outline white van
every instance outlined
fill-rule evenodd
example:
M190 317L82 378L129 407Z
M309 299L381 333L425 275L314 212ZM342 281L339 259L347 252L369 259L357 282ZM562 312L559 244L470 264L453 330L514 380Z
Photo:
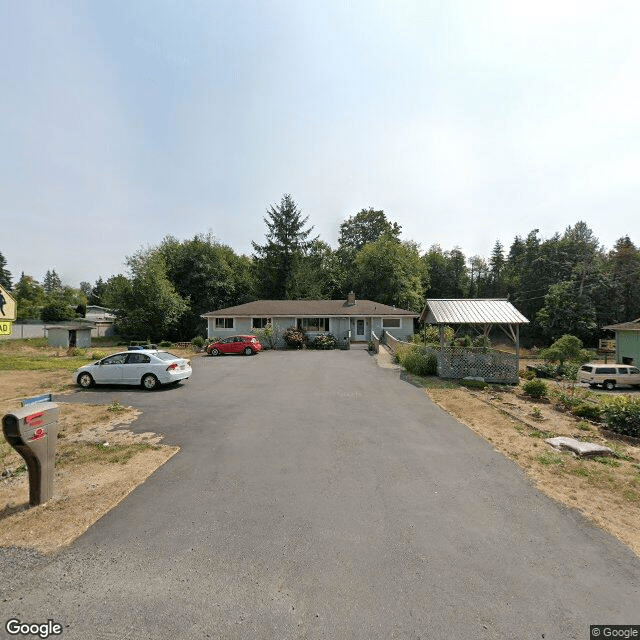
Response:
M578 383L588 383L593 388L599 385L608 390L612 390L618 385L630 385L634 387L640 387L640 370L636 367L629 365L592 363L587 363L581 367L578 373Z

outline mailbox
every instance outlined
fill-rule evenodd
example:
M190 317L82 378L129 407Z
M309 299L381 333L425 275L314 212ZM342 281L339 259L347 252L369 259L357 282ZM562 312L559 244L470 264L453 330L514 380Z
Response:
M55 448L59 428L58 423L59 408L56 402L47 401L27 404L14 412L6 414L2 420L4 436L8 442L25 460L29 477L29 500L31 507L50 500L53 494L53 481L55 466Z

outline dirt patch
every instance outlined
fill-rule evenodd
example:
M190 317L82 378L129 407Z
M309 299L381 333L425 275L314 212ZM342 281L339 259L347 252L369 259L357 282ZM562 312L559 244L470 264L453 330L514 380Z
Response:
M56 449L55 495L48 503L32 508L28 507L28 479L22 458L5 443L0 453L2 469L6 469L13 475L0 479L0 546L16 546L32 548L45 553L54 551L71 543L89 527L112 508L177 452L179 448L160 444L162 436L154 433L135 434L125 427L138 417L140 412L130 407L95 405L82 405L58 403L60 408L60 431Z
M588 518L630 546L635 553L640 555L640 447L609 439L601 435L596 426L559 412L545 402L534 403L511 391L498 391L491 389L481 391L459 388L455 389L426 389L426 393L440 406L492 444L496 450L506 455L526 471L538 488L555 500L580 511ZM557 452L544 442L544 438L564 435L609 446L618 454L618 458L600 458L592 460L581 460L566 452Z

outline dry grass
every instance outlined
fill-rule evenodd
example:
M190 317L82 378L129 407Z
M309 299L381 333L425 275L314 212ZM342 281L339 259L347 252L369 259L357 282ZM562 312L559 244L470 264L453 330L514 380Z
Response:
M0 546L20 546L34 548L42 552L51 552L71 543L91 525L116 505L160 466L176 453L178 448L159 444L163 436L153 433L135 434L125 428L141 414L138 410L116 404L106 405L68 404L58 401L60 411L58 440L56 448L55 495L48 503L32 508L28 507L28 479L23 459L0 437L0 470L8 469L13 475L0 479ZM70 374L67 370L44 371L0 371L0 415L20 406L20 399L50 392L60 395L75 388ZM19 348L12 344L12 352L15 357L29 358L33 349L40 352L42 348L25 345Z

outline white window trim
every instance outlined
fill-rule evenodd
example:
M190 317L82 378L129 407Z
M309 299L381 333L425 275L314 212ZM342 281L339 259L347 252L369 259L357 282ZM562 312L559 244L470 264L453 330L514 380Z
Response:
M316 330L306 329L303 325L302 327L304 331L312 333L325 333L330 332L331 328L331 318L328 316L300 316L295 318L295 326L298 327L298 324L303 324L305 320L312 320L316 319L321 320L326 320L329 327L328 329Z
M235 325L235 321L234 317L216 317L214 323L214 329L218 330L222 329L223 330L227 330L234 329ZM231 320L231 325L230 327L222 326L218 326L218 322L219 320L224 321L225 326L227 320Z
M272 324L272 318L270 317L266 317L260 316L262 317L251 317L251 328L254 329L261 329L265 327L255 327L254 324L254 320L259 320L266 319L267 323L265 324Z

